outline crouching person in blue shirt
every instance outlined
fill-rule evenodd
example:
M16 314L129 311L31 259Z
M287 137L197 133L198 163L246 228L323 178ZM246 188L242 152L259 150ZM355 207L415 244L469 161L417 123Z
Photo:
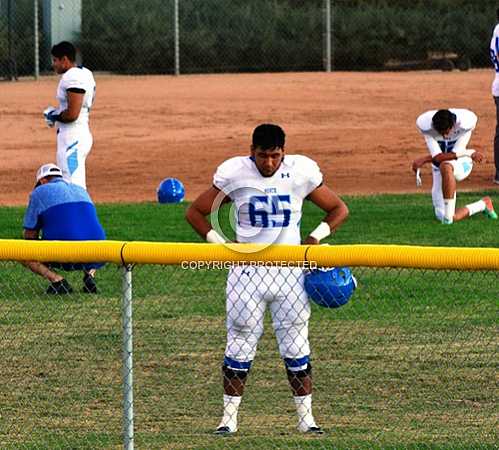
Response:
M54 164L45 164L38 169L36 176L36 185L30 196L29 202L24 219L24 238L36 240L40 237L44 240L59 240L63 241L86 240L105 240L105 233L98 219L95 207L86 190L75 184L71 184L63 180L61 168ZM36 261L29 261L22 263L35 273L47 279L51 283L47 289L47 294L59 295L70 293L74 290L65 278L51 269L74 270L83 270L83 293L97 293L95 278L96 269L102 267L104 263L44 263Z

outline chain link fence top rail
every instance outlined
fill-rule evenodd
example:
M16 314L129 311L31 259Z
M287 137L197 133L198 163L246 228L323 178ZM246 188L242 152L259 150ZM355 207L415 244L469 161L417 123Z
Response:
M84 64L92 70L129 74L162 74L185 73L335 70L392 70L469 68L489 66L488 44L495 21L496 1L465 2L461 0L420 1L409 4L402 0L377 1L373 0L255 0L251 1L231 0L130 0L126 2L115 0L81 0L81 24L76 43L81 50ZM38 66L44 71L50 71L49 38L43 23L46 19L48 2L29 0L1 0L0 5L0 76L11 78L15 75L34 75Z
M0 448L120 448L199 448L400 448L404 449L449 448L476 449L497 448L497 325L499 289L499 249L374 246L307 247L303 246L272 246L259 253L236 253L242 245L177 244L108 242L83 243L0 241L0 285L1 387ZM284 290L289 301L300 288L301 269L247 266L248 262L307 261L325 265L350 264L359 284L351 300L341 308L327 310L312 303L309 333L314 381L313 403L315 419L327 434L313 437L298 433L296 413L281 357L282 345L300 341L272 329L283 305L275 300ZM272 313L263 315L263 332L239 411L238 432L227 440L213 435L222 413L222 363L226 347L226 317L257 319L257 309L234 310L224 299L239 296L242 283L268 295L267 304ZM74 292L58 296L46 294L47 282L31 274L15 260L28 260L36 256L45 261L112 261L97 273L98 294L83 293L82 271L64 272ZM131 343L133 301L133 369L123 341ZM288 301L289 311L303 315L304 303ZM229 266L240 259L245 265L228 278ZM140 263L122 276L119 263ZM122 416L128 402L133 402L134 416ZM248 351L249 336L239 351ZM132 418L134 435L127 435ZM130 395L132 369L134 399Z

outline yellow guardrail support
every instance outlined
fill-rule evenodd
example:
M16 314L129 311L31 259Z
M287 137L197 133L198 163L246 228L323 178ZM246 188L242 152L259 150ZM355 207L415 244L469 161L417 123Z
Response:
M499 248L426 247L422 246L378 245L323 245L315 246L293 245L233 244L179 243L106 241L60 241L0 240L0 260L11 260L15 261L30 260L62 262L110 262L120 264L154 264L177 265L188 261L247 262L301 263L308 262L323 266L358 266L472 270L499 270Z

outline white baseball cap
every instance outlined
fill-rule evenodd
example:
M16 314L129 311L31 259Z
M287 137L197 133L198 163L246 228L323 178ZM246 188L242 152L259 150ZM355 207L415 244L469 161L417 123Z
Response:
M48 163L41 166L38 170L36 174L36 186L40 185L40 180L48 176L57 176L62 177L63 175L61 169L56 165L52 163Z

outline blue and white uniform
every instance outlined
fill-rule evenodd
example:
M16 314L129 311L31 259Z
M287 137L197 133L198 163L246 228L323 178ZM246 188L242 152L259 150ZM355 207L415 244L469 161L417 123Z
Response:
M95 207L86 190L77 185L68 183L61 178L54 178L47 183L36 187L31 194L28 206L25 213L23 227L28 230L39 230L43 240L59 240L63 241L80 240L102 240L106 238L104 230L98 219ZM83 265L87 269L100 267L104 264L95 264L91 263ZM81 266L71 264L63 267L79 270Z
M448 110L456 116L456 123L448 135L444 137L432 127L432 118L438 110L430 110L420 115L417 119L416 124L418 129L422 134L427 145L428 150L433 158L439 154L465 150L471 138L472 132L476 126L478 118L471 110L453 108ZM442 179L439 167L432 163L432 173L433 177L432 194L433 205L437 219L442 220L444 216L444 201L442 189ZM453 166L455 181L461 181L468 177L472 170L473 166L473 160L468 156L464 156L447 162Z
M63 74L58 85L56 95L59 105L57 112L59 113L68 108L67 90L74 88L85 91L82 105L79 116L75 121L67 123L56 122L57 128L57 164L61 169L66 180L79 185L86 190L86 183L85 160L91 149L93 142L93 138L89 126L89 114L94 100L96 85L92 72L86 68L78 66L70 69Z
M492 84L492 95L495 97L499 97L499 61L497 56L499 53L499 23L494 28L490 44L490 53L491 61L494 67L495 71L495 77Z
M249 266L236 266L231 269L228 276L226 291L227 299L227 325L228 333L224 364L235 370L248 370L255 355L258 341L262 334L265 309L269 306L281 356L290 370L304 370L309 362L308 322L310 315L310 307L308 297L304 289L304 276L302 268ZM232 200L237 241L243 243L301 244L300 228L303 200L322 183L323 177L318 165L306 156L286 155L277 171L270 177L262 177L251 157L237 157L229 159L219 166L214 176L213 184Z
M494 102L496 107L496 127L494 139L494 163L496 174L495 172L494 182L499 184L499 55L499 23L494 28L490 44L490 53L491 61L495 71L495 75L492 84L492 94L494 98Z

